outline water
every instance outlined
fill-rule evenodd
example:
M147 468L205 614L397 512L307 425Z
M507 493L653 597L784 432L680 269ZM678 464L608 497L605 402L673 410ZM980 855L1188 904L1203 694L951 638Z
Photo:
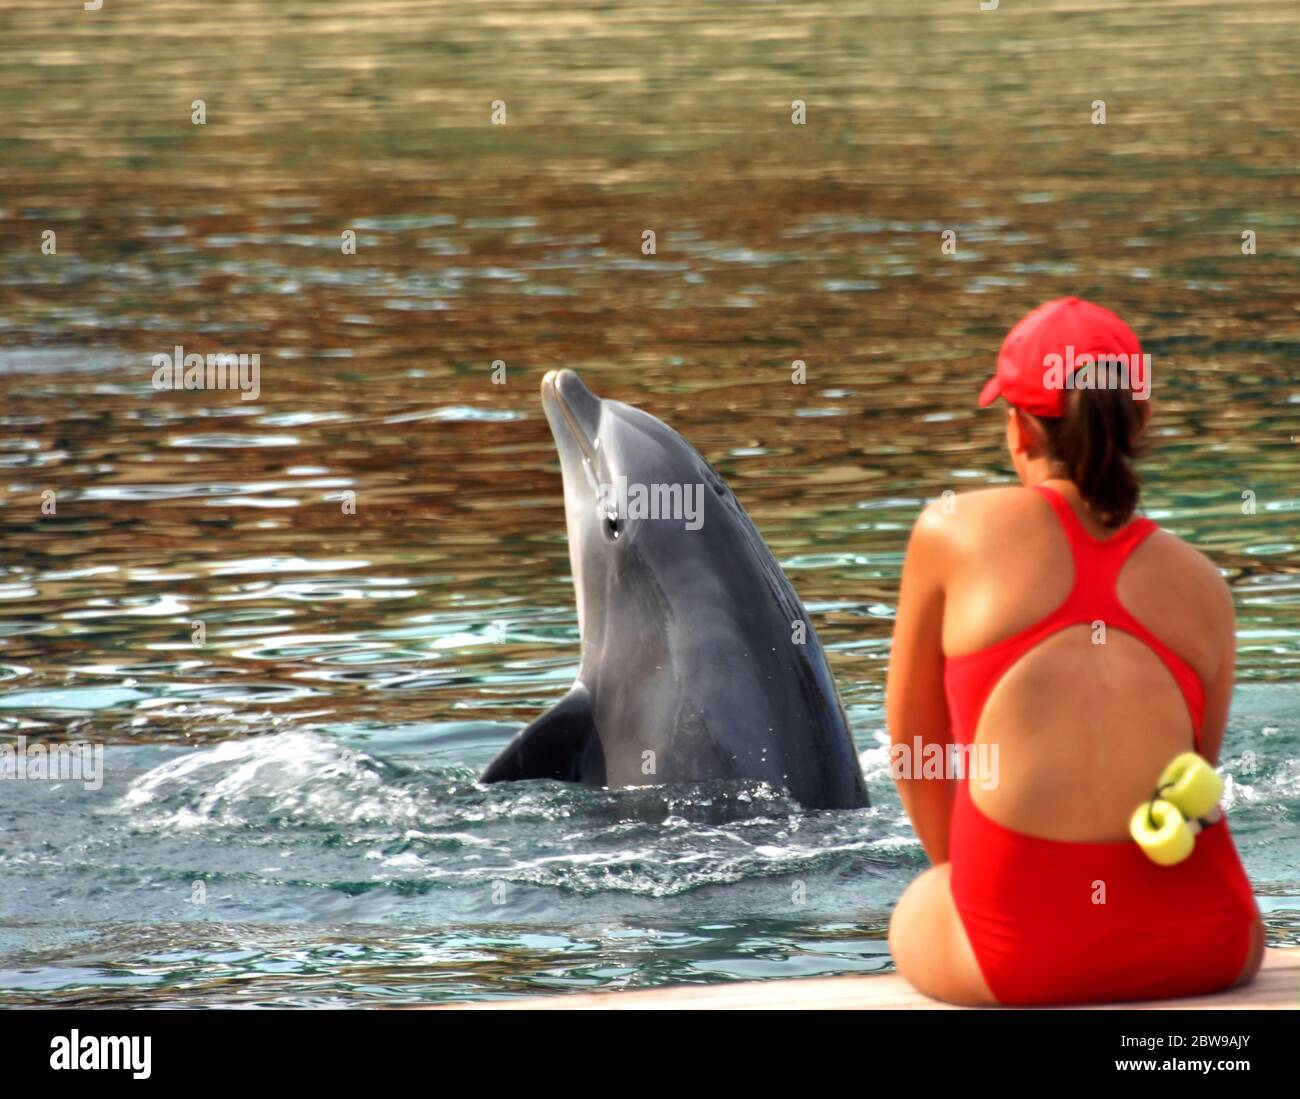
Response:
M10 738L104 744L105 784L6 782L0 831L0 1003L403 1003L568 990L884 970L889 908L924 861L886 775L881 696L902 547L918 507L941 492L1007 479L998 417L971 408L1003 330L1036 302L1067 292L1099 297L1132 319L1153 352L1158 445L1147 465L1149 514L1214 555L1238 596L1240 684L1224 752L1234 829L1275 943L1300 943L1300 620L1295 168L1300 148L1300 61L1289 3L1116 4L1091 14L1059 2L988 13L936 3L390 5L339 2L113 5L98 13L33 5L0 9L0 496L0 726ZM813 614L848 708L874 804L862 813L804 813L764 788L605 792L543 784L478 788L472 779L506 737L565 690L578 650L556 460L535 393L542 372L575 366L597 392L642 404L691 438L734 487ZM151 359L176 347L261 354L261 395L154 391ZM807 362L808 386L789 385L791 360ZM794 98L808 102L808 126L789 124ZM507 125L489 125L492 100L506 101ZM657 256L641 255L642 230L657 232ZM1258 233L1258 255L1241 255L1244 229Z

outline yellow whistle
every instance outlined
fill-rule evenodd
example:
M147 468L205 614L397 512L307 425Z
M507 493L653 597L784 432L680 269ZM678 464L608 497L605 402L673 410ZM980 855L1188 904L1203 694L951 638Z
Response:
M1217 806L1222 793L1223 781L1206 760L1192 751L1178 755L1162 772L1157 790L1152 800L1139 806L1130 820L1130 834L1151 860L1162 866L1172 866L1183 861L1192 853L1195 837L1205 824L1211 823L1219 817Z

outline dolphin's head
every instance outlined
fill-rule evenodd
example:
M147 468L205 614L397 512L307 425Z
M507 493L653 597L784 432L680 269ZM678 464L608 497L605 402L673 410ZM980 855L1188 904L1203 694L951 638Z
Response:
M580 627L585 641L608 642L610 631L619 628L608 611L615 590L669 575L691 578L690 588L708 579L729 556L717 554L716 538L748 519L714 469L682 436L653 416L635 407L595 396L572 370L550 371L542 381L542 403L555 440L563 474L567 527Z
M807 614L742 507L708 462L677 432L645 411L594 395L570 369L546 374L541 397L562 467L569 550L582 642L578 681L550 718L520 735L527 741L507 760L517 773L527 763L539 775L587 774L612 787L726 778L758 779L789 788L804 805L865 805L865 793L836 690ZM567 756L556 748L575 744Z

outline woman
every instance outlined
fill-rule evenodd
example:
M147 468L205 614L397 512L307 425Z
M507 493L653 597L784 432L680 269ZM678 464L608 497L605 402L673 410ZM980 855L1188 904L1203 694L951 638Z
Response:
M933 865L906 889L890 922L890 948L901 973L923 993L958 1004L1046 1004L1153 998L1209 992L1251 980L1263 959L1263 926L1224 819L1200 832L1190 857L1173 867L1157 866L1129 836L1128 822L1174 756L1191 750L1216 763L1228 715L1234 668L1234 615L1231 592L1208 559L1149 520L1134 517L1140 489L1133 461L1151 408L1138 390L1149 381L1137 336L1113 313L1074 297L1042 305L1011 329L979 404L1007 400L1006 443L1021 485L951 496L925 510L912 532L903 572L887 692L887 716L897 763L919 748L990 766L987 772L902 768L901 800ZM1090 369L1088 356L1123 356L1129 371Z

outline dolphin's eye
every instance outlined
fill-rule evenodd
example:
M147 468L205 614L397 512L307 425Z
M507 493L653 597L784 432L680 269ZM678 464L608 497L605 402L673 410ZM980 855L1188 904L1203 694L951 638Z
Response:
M624 529L624 519L616 513L607 513L603 524L606 536L612 540L616 540L621 536Z

